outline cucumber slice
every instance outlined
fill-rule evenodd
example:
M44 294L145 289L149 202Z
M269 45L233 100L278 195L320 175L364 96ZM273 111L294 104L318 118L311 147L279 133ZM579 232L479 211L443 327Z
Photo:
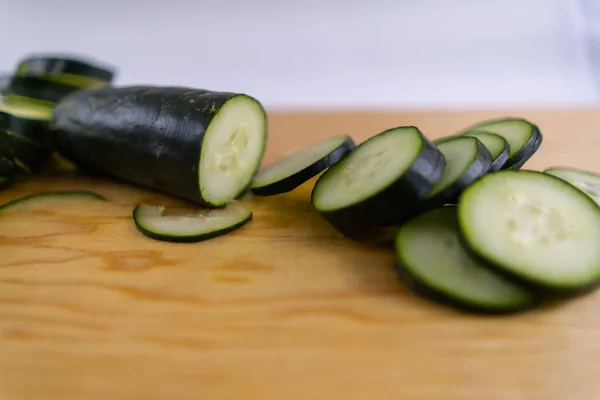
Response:
M4 150L1 143L0 145L0 176L8 176L12 177L13 176L15 171L15 167L11 159L4 155L2 155L5 150L5 148Z
M510 168L517 169L524 165L540 147L542 142L542 136L537 126L522 118L512 118L493 119L480 122L466 129L463 134L468 133L474 130L483 130L495 133L503 137L508 141L510 150L509 157L502 169L508 169Z
M136 206L133 212L133 219L138 230L147 237L161 241L176 242L197 242L222 236L240 228L252 219L252 212L238 201L234 200L222 208L195 210L166 210L165 207L142 204Z
M0 176L0 190L3 190L8 188L13 185L13 180L12 176Z
M489 171L492 163L492 157L490 153L481 141L475 137L461 136L455 136L439 139L434 142L445 157L446 165L442 177L424 199L425 208L437 207L454 200L463 190Z
M524 287L489 269L487 265L470 254L462 245L458 228L456 207L451 206L435 209L416 217L399 228L395 242L397 262L396 271L401 282L415 294L426 297L434 301L458 308L465 311L492 313L508 313L530 308L537 303L534 295Z
M45 146L24 136L19 135L12 132L5 131L0 129L0 157L7 159L15 166L15 172L28 173L39 173L49 160L52 152L50 147Z
M58 55L35 54L27 57L21 60L18 65L16 75L19 76L30 76L39 77L49 81L75 86L92 88L105 86L111 82L114 78L115 72L113 68L105 66L100 66L96 62L79 57L75 58Z
M558 292L578 292L597 285L600 279L600 207L590 198L581 191L565 181L551 175L535 171L512 171L507 170L488 174L463 191L458 208L459 225L466 244L473 252L503 272L532 285Z
M3 213L17 207L22 208L26 208L27 210L44 209L56 206L65 207L65 201L72 200L78 201L82 199L100 201L106 201L106 199L93 191L81 190L79 191L49 191L36 193L24 196L8 202L0 206L0 213Z
M48 120L31 118L17 115L6 111L4 105L0 105L0 130L2 130L26 137L38 143L50 146L52 145L52 139L48 123Z
M267 135L267 116L262 106L256 99L244 94L218 92L180 87L137 86L133 87L107 87L99 89L77 91L57 104L52 120L57 148L62 155L82 168L190 201L214 207L223 206L246 191L260 166L264 154Z
M312 206L322 217L343 234L356 237L367 235L371 230L404 222L420 211L420 203L442 176L446 163L443 153L415 127L408 126L390 129L376 135L361 143L348 155L325 171L314 186L311 197Z
M552 175L562 179L566 181L581 190L594 200L600 206L600 174L593 173L593 172L575 168L555 166L556 167L550 167L543 171L544 173Z
M497 134L491 132L480 130L475 130L463 134L467 136L475 137L483 143L490 153L493 160L489 172L493 172L501 169L508 160L510 152L510 147L507 140L503 137Z
M17 103L39 107L51 107L67 95L77 90L77 87L48 81L37 77L29 76L22 77L20 76L13 76L4 94L4 103L8 104Z
M355 143L350 136L337 136L313 145L307 148L297 151L281 159L267 168L260 171L259 172L252 183L251 190L254 194L263 196L274 195L289 192L331 166L345 156L355 147Z

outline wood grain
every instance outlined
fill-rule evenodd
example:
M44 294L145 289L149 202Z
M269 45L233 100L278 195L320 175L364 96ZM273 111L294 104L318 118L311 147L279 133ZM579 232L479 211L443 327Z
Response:
M75 203L41 213L16 213L0 222L0 400L193 399L279 400L354 399L596 399L600 397L600 294L592 294L560 306L509 317L478 317L461 314L409 295L395 279L392 269L393 254L387 249L361 245L342 238L310 209L309 198L312 181L291 193L277 197L244 199L254 210L254 220L232 235L193 245L159 243L137 233L130 217L135 202L164 200L162 195L105 180L54 174L25 181L0 194L0 202L42 190L91 189L110 199L110 204ZM535 170L554 165L568 165L600 171L600 110L550 110L546 111L271 113L269 146L265 164L292 150L330 135L348 133L359 141L384 129L399 125L418 125L431 139L456 131L480 119L508 115L522 115L537 122L545 136L542 148L527 166Z

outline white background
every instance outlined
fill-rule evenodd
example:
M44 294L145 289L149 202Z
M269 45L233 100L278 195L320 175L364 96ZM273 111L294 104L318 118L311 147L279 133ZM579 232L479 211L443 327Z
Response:
M0 71L10 70L21 56L33 51L79 52L119 67L118 84L173 84L251 93L272 108L360 107L481 108L509 106L572 106L595 105L600 98L594 75L600 72L600 61L595 65L589 26L600 25L600 18L584 7L585 0L184 0L103 0L0 0L3 38L0 54ZM588 7L599 1L590 0Z

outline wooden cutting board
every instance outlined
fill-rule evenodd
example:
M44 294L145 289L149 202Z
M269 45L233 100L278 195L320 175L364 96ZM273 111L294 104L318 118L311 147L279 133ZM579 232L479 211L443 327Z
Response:
M129 215L137 201L161 201L162 195L116 183L61 174L30 179L0 194L0 202L43 190L90 189L112 200L106 207L54 209L41 216L23 215L0 224L0 400L208 399L262 400L539 399L600 399L600 292L558 306L509 317L479 317L462 314L407 294L392 273L393 252L358 244L341 237L311 210L309 198L313 181L284 196L246 199L254 211L253 221L232 235L193 245L169 244L149 240L136 231ZM527 167L538 170L553 165L567 165L600 171L600 110L551 110L547 111L280 113L270 113L270 139L265 163L329 135L349 133L358 141L392 126L415 125L432 138L454 132L481 119L509 115L525 116L538 124L545 137L542 147Z

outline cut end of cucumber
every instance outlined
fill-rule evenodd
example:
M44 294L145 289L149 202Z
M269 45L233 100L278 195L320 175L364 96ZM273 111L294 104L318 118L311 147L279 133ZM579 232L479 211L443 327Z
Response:
M374 195L385 187L392 184L409 169L418 157L423 147L423 136L416 127L401 127L386 131L367 140L357 147L343 159L330 168L320 179L313 192L313 206L321 212L338 209L355 204Z
M531 171L500 171L483 177L468 188L461 197L459 207L460 226L466 241L480 256L502 269L539 285L559 289L576 289L594 284L600 277L600 208L586 195L563 180L543 173Z
M313 165L341 146L350 139L348 136L337 136L290 154L268 167L258 173L251 185L252 189L263 187L286 178Z
M225 205L241 194L250 184L261 164L265 149L266 141L266 115L261 105L253 98L243 95L237 95L228 100L218 111L207 128L201 150L199 170L199 185L202 196L210 205L217 206Z
M221 236L239 228L252 219L252 212L238 201L232 201L224 207L215 209L203 209L167 210L166 207L141 204L134 209L133 215L136 226L140 232L149 237L158 240L174 242L196 242Z

